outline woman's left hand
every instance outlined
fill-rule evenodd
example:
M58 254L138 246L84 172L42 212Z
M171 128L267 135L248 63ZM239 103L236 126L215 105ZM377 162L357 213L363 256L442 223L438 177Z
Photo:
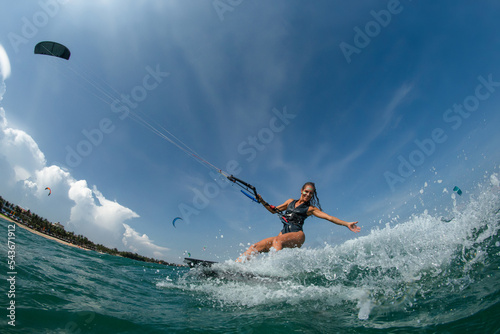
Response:
M359 223L357 221L355 222L350 222L346 225L351 231L356 233L359 232L360 232L360 227L359 227L355 224Z

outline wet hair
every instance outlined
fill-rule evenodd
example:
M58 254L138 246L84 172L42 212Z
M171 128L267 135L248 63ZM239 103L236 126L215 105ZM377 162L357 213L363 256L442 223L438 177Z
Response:
M303 191L304 190L306 186L312 186L314 190L313 195L311 199L308 204L311 206L314 206L318 208L322 211L322 210L317 193L315 183L311 182L307 182L302 186L301 191Z

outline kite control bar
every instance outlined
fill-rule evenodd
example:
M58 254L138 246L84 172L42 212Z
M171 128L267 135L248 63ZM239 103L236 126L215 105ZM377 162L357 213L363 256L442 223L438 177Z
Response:
M242 180L237 178L232 175L229 176L227 176L228 180L236 184L242 188L244 188L240 191L246 196L258 203L262 203L265 207L268 207L276 213L278 213L282 219L283 218L288 224L288 221L282 215L280 210L278 210L275 206L271 205L270 205L259 196L254 186L249 184ZM248 192L252 192L254 196L253 196Z
M258 203L260 203L261 202L257 199L258 195L258 194L255 187L249 184L244 181L237 178L232 175L231 175L227 177L229 181L230 181L238 185L242 188L241 192L248 197L254 201ZM253 196L247 192L251 191L252 192L254 196Z

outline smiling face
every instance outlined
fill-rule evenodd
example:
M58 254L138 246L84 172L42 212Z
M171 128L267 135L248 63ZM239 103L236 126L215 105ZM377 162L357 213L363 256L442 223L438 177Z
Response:
M312 198L315 192L315 187L311 184L310 183L306 183L302 188L301 193L301 200L303 200L305 202L309 202Z

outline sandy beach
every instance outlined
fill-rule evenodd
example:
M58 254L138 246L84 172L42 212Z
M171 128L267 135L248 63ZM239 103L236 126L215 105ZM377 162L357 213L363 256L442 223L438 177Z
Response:
M0 214L0 216L4 219L8 221L16 224L16 225L33 233L48 239L53 240L65 245L82 249L87 250L89 250L80 246L76 245L70 243L51 236L45 234L30 228L22 224L17 222L6 216L2 214Z

